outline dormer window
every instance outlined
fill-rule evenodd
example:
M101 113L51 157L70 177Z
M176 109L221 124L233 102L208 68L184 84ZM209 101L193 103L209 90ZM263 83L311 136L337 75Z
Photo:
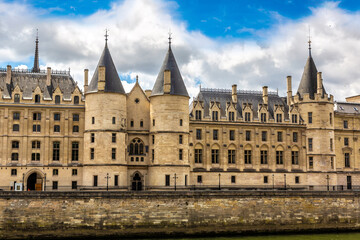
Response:
M297 123L297 114L292 114L292 123Z
M251 120L251 113L249 112L245 112L245 120L246 122L250 122Z
M276 114L276 121L278 122L282 122L282 114L278 114L280 113Z
M75 96L74 99L74 104L77 104L75 105L79 104L79 96Z
M213 121L218 121L218 111L213 111L212 113L212 117Z
M235 117L235 113L233 112L229 112L229 116L227 117L229 117L229 121L234 121Z
M196 117L196 120L201 120L201 110L197 110L195 111L196 115L195 113Z
M19 94L15 94L14 97L14 103L20 103L20 95Z
M56 95L55 98L55 104L60 104L60 95Z
M261 122L266 122L266 113L261 113Z
M40 96L41 95L37 94L35 96L35 103L40 103Z

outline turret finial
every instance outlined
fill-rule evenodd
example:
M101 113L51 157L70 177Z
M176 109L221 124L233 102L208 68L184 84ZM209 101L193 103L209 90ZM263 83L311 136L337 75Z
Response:
M171 48L171 43L172 37L171 36L172 34L170 28L168 33L169 35L168 39L169 41L169 48Z
M308 42L309 46L309 56L311 56L311 38L310 29L310 25L309 28L309 34L308 38L309 38Z
M107 29L105 29L105 36L104 34L106 43L107 44L109 33L108 35L109 30Z

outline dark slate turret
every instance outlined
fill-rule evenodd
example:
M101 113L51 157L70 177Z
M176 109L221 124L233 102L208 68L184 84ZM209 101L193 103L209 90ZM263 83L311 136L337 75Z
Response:
M87 93L93 92L97 92L98 90L98 77L99 73L98 73L100 65L105 67L105 87L104 92L120 93L125 94L125 92L117 72L116 68L114 64L109 50L107 44L107 40L105 46L105 47L99 61L94 74L90 83L88 87Z
M34 62L32 70L32 72L37 73L41 72L40 71L39 64L39 57L38 42L39 44L38 36L38 32L36 38L35 44L36 42L35 51Z
M301 81L299 85L297 93L301 97L305 96L303 95L305 94L309 94L310 98L314 98L314 94L318 93L317 92L317 74L318 72L315 64L313 59L311 55L311 49L310 40L309 42L309 56L306 63L301 80ZM323 86L323 93L325 93L325 90Z
M152 91L151 96L163 95L164 93L164 71L168 69L171 73L171 82L170 95L178 95L185 96L189 97L187 90L178 67L173 53L171 47L171 42L169 41L169 48L164 60L161 68L155 83ZM170 40L171 38L168 39Z

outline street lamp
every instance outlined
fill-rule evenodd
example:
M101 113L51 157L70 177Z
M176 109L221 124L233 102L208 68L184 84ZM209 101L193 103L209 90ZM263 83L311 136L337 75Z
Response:
M274 174L272 174L272 185L274 191Z
M328 174L326 178L327 180L327 191L329 191L329 180L330 178Z
M220 173L218 174L219 178L219 184L218 189L221 190L221 186L220 179L221 174Z
M173 179L174 177L174 189L176 192L176 180L178 177L177 178L176 174L175 172Z
M284 186L285 190L287 190L286 181L286 174L284 174Z
M110 177L108 172L106 177L105 177L107 181L107 192L108 190L108 182L111 177Z
M46 172L44 175L44 191L46 191Z
M21 190L25 191L25 186L24 179L25 173L23 173L23 189Z

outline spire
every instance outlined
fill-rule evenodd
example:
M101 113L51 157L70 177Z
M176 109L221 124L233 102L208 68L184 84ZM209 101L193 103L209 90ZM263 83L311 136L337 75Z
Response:
M98 83L99 67L105 67L105 86L104 91L107 92L121 93L125 94L125 91L120 80L119 76L113 61L107 44L108 36L108 30L106 30L105 39L105 46L93 76L91 81L88 87L87 93L92 92L97 92L98 90Z
M308 40L309 48L309 56L305 65L301 80L298 89L297 94L301 96L302 98L304 94L309 94L312 99L314 98L314 94L316 94L317 90L317 69L313 59L311 55L311 41L309 36L309 42ZM323 90L323 93L326 93L324 87L325 86L322 86Z
M170 29L168 34L169 34L168 40L169 40L168 44L169 42L169 50L171 47L171 40L172 40L171 36L172 34Z
M39 43L38 36L38 29L36 29L37 33L36 35L36 39L35 43L36 43L35 51L34 64L32 70L32 72L40 72L39 63L39 58L38 43Z
M161 68L155 83L152 91L151 96L162 95L164 94L164 74L165 70L171 71L170 72L170 95L180 95L189 97L187 90L178 67L173 53L171 47L171 35L169 32L169 48L164 60Z
M310 25L309 28L309 37L308 35L309 39L308 41L309 47L309 55L311 58L311 40L310 29Z
M104 34L105 38L105 45L107 45L108 37L109 36L108 33L109 30L107 29L105 29L105 36Z

